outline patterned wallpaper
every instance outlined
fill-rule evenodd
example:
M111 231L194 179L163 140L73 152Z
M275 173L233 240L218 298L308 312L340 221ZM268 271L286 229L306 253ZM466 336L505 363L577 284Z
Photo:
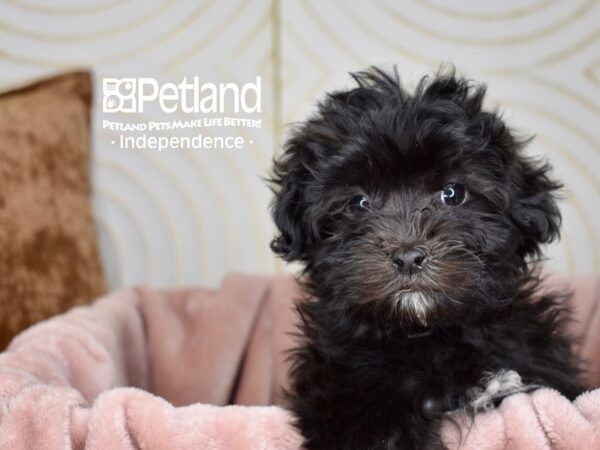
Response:
M600 272L600 0L504 0L500 2L433 0L319 0L84 0L0 0L0 87L6 88L74 67L92 67L96 75L97 97L101 95L101 77L150 76L164 81L197 75L209 81L243 83L262 76L263 128L236 131L254 143L241 150L159 152L120 150L110 143L116 135L101 128L101 101L95 103L93 151L94 206L104 263L111 287L139 282L156 285L217 284L228 270L263 272L281 270L283 266L271 256L268 245L273 229L266 207L271 196L262 179L278 149L287 124L303 119L325 90L349 85L348 72L375 64L396 64L408 87L443 63L453 62L460 72L489 84L489 106L500 105L508 122L523 132L537 136L529 151L548 156L569 191L561 204L564 220L562 241L548 248L549 266L566 274ZM147 111L138 120L164 120L164 113Z

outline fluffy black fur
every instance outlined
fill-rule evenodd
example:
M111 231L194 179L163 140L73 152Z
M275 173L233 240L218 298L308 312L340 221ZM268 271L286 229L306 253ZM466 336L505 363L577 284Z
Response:
M526 384L553 387L572 399L579 393L578 372L564 329L565 313L559 293L538 293L539 278L531 261L540 257L540 245L558 237L560 218L554 196L560 185L548 176L549 165L523 155L524 140L516 138L497 112L481 109L485 89L446 71L422 80L412 95L401 86L397 73L374 69L352 75L358 87L328 95L318 106L317 112L294 130L274 168L272 179L275 195L271 210L279 232L271 248L285 260L304 263L302 278L308 295L296 305L301 318L300 346L294 351L290 405L308 449L417 449L444 448L437 432L444 412L467 407L466 391L481 384L483 375L503 369L516 370ZM412 274L400 271L392 259L395 251L417 248L426 256L426 263ZM457 183L465 187L467 194L464 203L452 207L441 201L443 187Z

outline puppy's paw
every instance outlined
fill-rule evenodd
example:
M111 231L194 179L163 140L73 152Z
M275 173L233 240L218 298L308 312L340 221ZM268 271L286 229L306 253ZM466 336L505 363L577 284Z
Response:
M510 395L522 392L527 392L538 387L535 385L524 384L519 374L513 370L502 369L494 373L490 372L484 373L482 380L482 386L471 388L467 392L468 407L476 412L481 412L490 410L497 406L502 399Z

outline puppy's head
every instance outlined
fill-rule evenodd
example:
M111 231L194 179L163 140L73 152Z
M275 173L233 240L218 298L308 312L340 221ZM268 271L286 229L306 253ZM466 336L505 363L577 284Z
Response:
M279 233L272 243L273 250L286 260L303 262L312 285L326 298L344 308L367 308L399 322L426 325L459 321L506 301L529 257L539 255L541 243L549 242L558 235L560 216L552 193L561 186L548 178L548 166L523 155L524 141L517 140L496 112L481 109L485 89L447 72L423 79L412 94L403 89L396 74L373 69L353 76L359 86L350 90L331 94L319 105L316 113L293 131L281 158L276 161L272 178L275 190L272 212Z

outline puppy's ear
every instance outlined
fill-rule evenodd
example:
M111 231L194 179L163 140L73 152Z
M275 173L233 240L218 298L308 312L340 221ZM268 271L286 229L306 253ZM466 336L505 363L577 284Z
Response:
M272 176L269 180L273 186L274 196L271 205L271 211L278 233L271 243L271 249L286 261L306 260L307 253L315 239L316 232L308 216L308 207L306 199L306 190L310 176L307 167L307 152L303 145L302 136L297 136L287 142L283 156L278 160L274 160L274 167Z
M518 154L510 178L513 184L512 193L511 218L522 234L522 247L524 255L538 255L540 251L540 244L550 242L559 236L561 217L556 201L557 191L562 188L561 184L553 180L548 176L551 169L549 163Z
M487 141L488 145L497 150L500 161L488 163L494 165L504 173L504 181L508 189L506 196L509 219L520 233L519 249L522 256L540 256L540 244L549 243L559 237L561 217L556 201L558 197L558 191L564 186L550 177L551 167L546 161L526 156L523 152L524 148L531 142L532 137L517 138L496 110L491 112L480 112L476 117L480 133Z

